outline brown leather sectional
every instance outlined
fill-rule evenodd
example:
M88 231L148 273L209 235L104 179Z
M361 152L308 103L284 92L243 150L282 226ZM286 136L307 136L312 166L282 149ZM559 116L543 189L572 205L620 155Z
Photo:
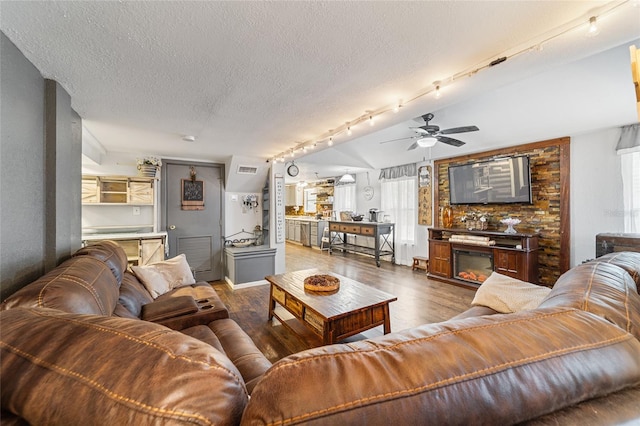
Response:
M343 424L461 424L602 425L640 423L640 253L613 253L578 266L564 274L537 309L501 315L488 308L475 307L447 322L426 325L372 339L317 348L286 357L270 367L249 339L232 320L210 286L197 285L174 292L150 303L169 303L164 299L192 296L193 300L210 299L212 308L158 321L172 328L141 319L148 303L134 281L106 252L100 254L79 252L76 257L5 300L0 313L1 331L2 422L41 424L308 424L326 425ZM118 273L122 274L119 292L115 296L106 283L118 282ZM146 313L163 317L163 306ZM193 309L182 302L175 302L186 312Z
M199 372L191 373L190 366L204 362L210 364L207 369L224 368L233 379L235 397L223 402L225 422L237 423L250 393L262 374L271 366L271 362L259 351L249 336L230 317L227 309L211 286L204 282L179 287L154 299L137 278L127 270L127 258L121 247L109 240L79 250L68 260L44 276L13 294L2 303L1 333L2 337L1 371L2 375L2 424L6 423L14 412L32 424L91 424L103 422L120 425L123 418L108 407L105 419L82 421L77 416L87 408L70 409L81 398L72 395L78 387L75 380L100 388L103 384L94 382L92 367L101 370L125 389L121 394L105 387L97 394L120 401L136 401L140 392L153 394L151 401L166 400L166 404L181 407L183 387L189 388L204 403L209 403L207 393L210 389L225 392L220 379L200 379L207 386L197 385ZM154 361L154 354L149 354L149 345L166 352L167 360ZM51 381L52 392L43 399L38 383ZM181 367L176 366L177 359L189 359L184 375L180 378ZM40 355L44 352L54 351L54 361ZM60 398L68 401L62 405L48 398ZM140 422L155 422L155 414ZM64 345L51 346L52 341L57 342L62 339ZM68 388L63 387L62 376L66 376ZM74 363L67 365L61 361L63 357ZM69 417L58 417L60 411L68 413ZM61 407L53 412L48 412L50 407ZM149 409L157 404L149 402Z

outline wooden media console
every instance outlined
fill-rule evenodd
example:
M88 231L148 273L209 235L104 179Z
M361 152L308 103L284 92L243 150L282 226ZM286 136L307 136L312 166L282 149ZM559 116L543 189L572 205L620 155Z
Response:
M517 233L511 234L501 232L443 228L429 228L429 264L428 277L434 279L460 285L477 288L492 271L531 283L538 283L538 234Z

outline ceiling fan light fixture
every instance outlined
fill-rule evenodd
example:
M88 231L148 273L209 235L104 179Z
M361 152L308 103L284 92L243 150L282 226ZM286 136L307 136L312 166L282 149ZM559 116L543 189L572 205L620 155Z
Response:
M427 137L423 137L419 139L416 141L417 145L423 148L432 147L438 142L437 138L428 136Z

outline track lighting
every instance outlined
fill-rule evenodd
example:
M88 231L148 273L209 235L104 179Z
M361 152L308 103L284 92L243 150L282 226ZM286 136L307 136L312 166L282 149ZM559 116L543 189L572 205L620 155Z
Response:
M446 77L442 80L434 81L432 86L424 89L417 93L412 95L404 103L400 98L396 104L388 105L384 108L364 111L364 114L354 118L337 129L332 129L317 137L321 144L329 134L328 146L333 146L333 136L344 133L348 136L352 135L353 127L367 121L371 127L375 125L374 117L392 111L397 114L401 108L432 93L436 99L441 97L441 90L443 82L447 87L463 78L472 77L482 71L529 52L542 51L546 44L561 38L570 31L584 31L584 19L573 21L569 28L564 27L558 27L549 35L514 53L507 54L503 52L500 57L490 62L459 71ZM640 0L628 0L619 2L611 2L611 6L598 10L598 16L590 16L586 37L596 37L600 31L597 24L598 19L623 10L625 5L629 4L637 8L640 4ZM436 142L427 138L417 140L419 146L433 146ZM290 153L294 156L293 151L288 149L274 157L274 161L280 160L284 163L284 157ZM301 152L307 152L306 148L312 149L316 147L316 143L305 141ZM299 146L302 142L296 142Z
M440 99L440 81L435 81L434 80L433 85L436 86L436 94L435 92L436 99Z
M599 29L597 23L597 18L593 15L589 20L589 26L586 35L588 37L594 37L598 35L599 33Z

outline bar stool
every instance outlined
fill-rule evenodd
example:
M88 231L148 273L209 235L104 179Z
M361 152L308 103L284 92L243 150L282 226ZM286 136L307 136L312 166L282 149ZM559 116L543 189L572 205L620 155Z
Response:
M321 243L320 247L321 251L326 250L324 249L328 250L330 245L330 241L329 228L325 226L323 230L322 236L321 239ZM326 248L325 246L326 243Z

